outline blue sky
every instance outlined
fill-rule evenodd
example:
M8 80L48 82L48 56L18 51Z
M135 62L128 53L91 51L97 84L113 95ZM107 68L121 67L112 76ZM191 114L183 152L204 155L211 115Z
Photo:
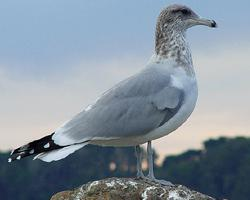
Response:
M26 0L24 1L5 1L1 4L0 13L1 37L0 39L1 45L0 51L1 55L0 59L11 67L22 68L19 62L26 64L26 68L39 68L38 65L43 68L47 67L51 68L61 67L66 61L70 62L83 59L95 59L97 55L102 58L115 57L126 54L135 54L150 55L153 48L153 38L156 18L160 10L169 3L176 1L114 1L82 1L78 0L74 1L58 0L52 1L36 1ZM204 31L203 27L195 30L190 36L192 43L196 48L202 42L210 45L210 50L219 39L223 43L227 43L236 37L243 37L247 38L250 33L248 8L250 4L246 1L241 1L241 3L222 1L209 1L203 2L197 1L178 1L191 6L195 10L199 11L200 15L205 16L211 16L217 20L221 28L213 35L210 34L211 30ZM210 39L205 41L204 38Z
M171 3L180 3L188 5L201 16L216 20L219 25L219 29L210 29L206 27L196 27L188 31L187 37L191 46L200 90L197 107L193 115L185 125L174 133L156 142L156 148L163 154L180 152L188 148L198 148L204 139L221 135L231 136L240 135L249 135L250 122L249 118L250 110L249 104L250 98L249 85L250 63L248 62L250 53L250 25L249 1L209 1L159 1L155 0L139 1L119 1L111 0L101 1L94 0L90 1L80 0L69 1L63 0L42 0L34 1L28 0L20 1L15 0L11 1L1 1L0 14L0 86L2 102L0 106L0 134L2 138L0 142L0 149L9 149L52 132L55 128L81 110L112 85L143 68L154 51L154 31L156 19L161 9Z

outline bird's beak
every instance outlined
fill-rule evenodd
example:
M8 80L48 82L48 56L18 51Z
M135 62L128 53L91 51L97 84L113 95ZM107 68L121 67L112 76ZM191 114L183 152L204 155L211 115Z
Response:
M195 18L189 19L190 22L193 26L198 25L204 25L212 28L216 28L217 27L217 23L213 20L210 20L202 18L196 17L198 18Z

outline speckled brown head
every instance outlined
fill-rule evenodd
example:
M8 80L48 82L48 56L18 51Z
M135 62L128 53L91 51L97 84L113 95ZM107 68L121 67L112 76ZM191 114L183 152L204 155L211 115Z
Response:
M217 26L215 21L201 18L193 11L188 7L183 5L171 5L164 9L163 9L158 18L157 24L156 27L156 42L155 47L156 53L157 55L161 55L167 57L167 55L173 46L180 45L181 47L179 48L185 48L179 44L174 44L173 40L177 39L178 36L183 37L181 36L185 37L185 33L187 29L193 26L200 25L204 25L210 27L215 27Z

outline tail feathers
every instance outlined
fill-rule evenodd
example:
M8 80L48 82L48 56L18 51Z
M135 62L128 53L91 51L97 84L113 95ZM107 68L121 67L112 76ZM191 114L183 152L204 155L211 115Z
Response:
M87 145L87 143L83 143L81 144L77 144L69 146L64 147L60 149L53 150L49 152L47 152L41 153L34 157L34 159L40 159L46 162L57 161L64 158L78 150L86 145Z
M53 134L44 137L38 140L36 140L18 148L12 151L10 156L8 160L8 162L13 162L11 161L19 160L25 157L33 155L51 151L63 148L64 146L60 146L54 143L54 142L52 139L52 137L54 133L51 133Z

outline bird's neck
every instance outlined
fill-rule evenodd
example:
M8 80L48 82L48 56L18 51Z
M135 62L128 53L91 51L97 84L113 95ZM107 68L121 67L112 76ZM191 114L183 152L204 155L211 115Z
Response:
M184 67L186 71L190 71L189 72L193 71L193 64L190 49L185 37L185 32L181 32L172 30L166 31L166 33L158 30L159 31L156 31L155 45L155 49L156 55L160 62L160 60L171 59L175 61L179 67Z

